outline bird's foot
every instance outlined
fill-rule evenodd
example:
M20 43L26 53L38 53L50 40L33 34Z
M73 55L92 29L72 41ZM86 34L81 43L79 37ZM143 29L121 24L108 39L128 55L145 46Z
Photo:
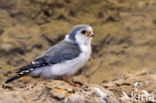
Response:
M78 84L74 84L74 86L80 88L80 85Z
M79 84L70 82L67 77L63 76L62 75L62 79L70 85L74 87L76 87L80 88L80 85Z

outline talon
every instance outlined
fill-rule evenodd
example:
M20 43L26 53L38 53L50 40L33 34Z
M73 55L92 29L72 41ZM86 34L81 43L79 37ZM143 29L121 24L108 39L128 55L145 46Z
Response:
M67 77L63 76L62 75L62 79L70 85L74 87L80 87L80 85L76 83L76 84L73 83L69 81Z

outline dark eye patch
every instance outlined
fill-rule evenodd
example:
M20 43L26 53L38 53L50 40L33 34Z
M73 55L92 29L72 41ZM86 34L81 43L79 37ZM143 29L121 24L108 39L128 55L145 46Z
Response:
M86 30L82 30L81 32L82 34L86 34Z

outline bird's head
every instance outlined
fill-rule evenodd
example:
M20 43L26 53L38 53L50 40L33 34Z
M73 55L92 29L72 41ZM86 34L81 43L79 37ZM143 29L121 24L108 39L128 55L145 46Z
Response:
M89 43L90 45L92 37L94 36L92 27L88 25L84 24L79 24L81 25L77 25L72 28L69 33L66 37L66 41L67 40L80 44L88 44Z

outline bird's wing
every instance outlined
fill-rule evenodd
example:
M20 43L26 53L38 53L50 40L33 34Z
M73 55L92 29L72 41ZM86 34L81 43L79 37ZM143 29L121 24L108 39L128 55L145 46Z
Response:
M18 69L17 73L19 73L23 71L26 71L30 69L34 70L35 69L42 67L51 65L63 62L67 60L70 60L79 56L80 52L81 52L79 46L76 44L71 43L64 41L61 42L56 45L55 45L47 50L47 51L37 58L31 63L28 65Z

